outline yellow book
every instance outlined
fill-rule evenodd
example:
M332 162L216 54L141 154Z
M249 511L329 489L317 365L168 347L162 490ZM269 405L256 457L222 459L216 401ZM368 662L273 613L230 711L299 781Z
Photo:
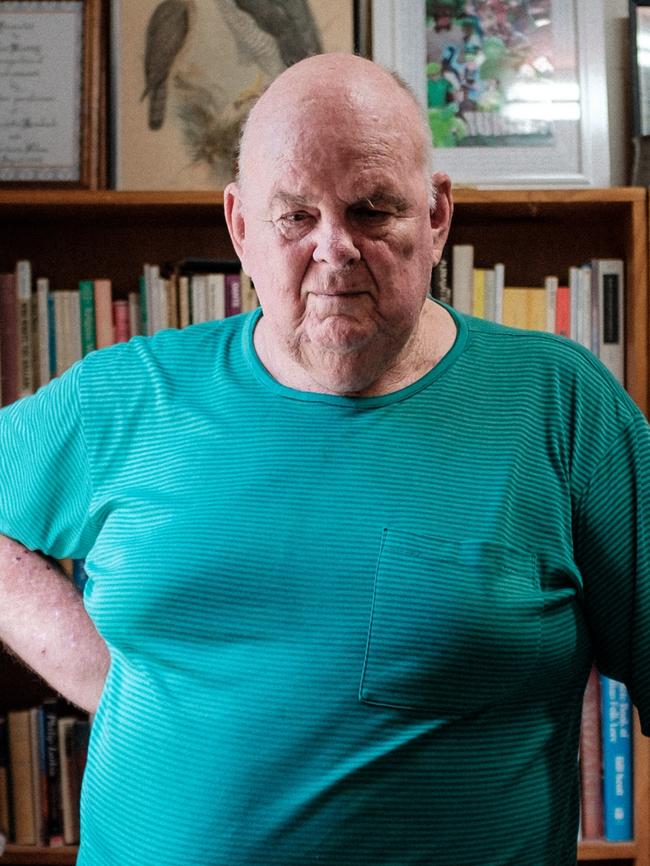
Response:
M473 271L472 311L472 315L483 319L485 315L485 279L486 269L475 267Z

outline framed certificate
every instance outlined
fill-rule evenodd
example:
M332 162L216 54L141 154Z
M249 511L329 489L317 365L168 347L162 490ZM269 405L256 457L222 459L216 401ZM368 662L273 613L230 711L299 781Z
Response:
M100 0L0 0L0 184L16 186L66 186L95 189L100 183L100 126L103 106L100 91L101 53L101 27Z

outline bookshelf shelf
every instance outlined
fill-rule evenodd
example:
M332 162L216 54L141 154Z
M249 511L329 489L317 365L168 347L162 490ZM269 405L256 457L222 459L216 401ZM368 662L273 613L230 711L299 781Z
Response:
M38 864L48 864L48 866L74 866L77 854L77 849L73 847L47 848L39 848L32 846L24 846L8 845L5 852L0 858L0 865L9 864L28 866L38 866Z
M143 263L172 261L188 256L233 257L223 215L223 192L139 192L71 190L0 190L0 231L4 240L0 252L0 271L12 270L17 258L31 259L35 274L49 275L53 290L75 287L80 279L105 276L111 279L117 296L124 297L136 287ZM633 398L647 414L650 407L648 261L648 194L644 188L624 188L576 190L482 190L457 187L451 243L473 243L478 264L503 261L512 285L540 284L548 273L564 273L568 266L595 257L624 259L626 268L626 384ZM641 736L637 723L635 734L635 841L630 843L580 842L579 861L650 866L650 742ZM26 707L49 695L46 687L0 652L0 695L18 694ZM8 846L0 864L74 864L77 850ZM0 699L0 712L9 709L7 696Z

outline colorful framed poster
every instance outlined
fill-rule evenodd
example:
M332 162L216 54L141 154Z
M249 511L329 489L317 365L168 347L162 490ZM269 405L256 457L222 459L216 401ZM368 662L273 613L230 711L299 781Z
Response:
M0 122L0 184L14 186L62 186L94 188L99 185L100 122L101 26L100 0L0 0L0 103L2 107Z
M372 58L398 72L411 85L426 109L440 169L447 172L456 183L484 187L597 187L609 185L609 142L602 0L372 0Z
M269 82L288 66L306 56L323 51L355 51L355 5L353 0L292 0L292 4L227 0L197 0L162 4L159 0L113 0L111 31L112 113L112 185L119 189L221 189L232 179L241 125L251 105Z

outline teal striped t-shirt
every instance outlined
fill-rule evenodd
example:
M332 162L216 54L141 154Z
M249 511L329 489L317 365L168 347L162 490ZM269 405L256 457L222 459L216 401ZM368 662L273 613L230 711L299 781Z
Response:
M583 689L594 655L604 672L627 683L647 731L650 727L650 437L648 424L627 395L589 352L559 337L508 329L454 314L458 331L454 347L426 376L392 395L354 398L299 392L275 382L257 358L251 337L260 312L141 338L94 353L36 394L0 411L0 532L57 557L86 557L86 607L110 648L112 664L92 732L83 796L79 866L470 866L566 866L575 862L578 806L577 742Z

